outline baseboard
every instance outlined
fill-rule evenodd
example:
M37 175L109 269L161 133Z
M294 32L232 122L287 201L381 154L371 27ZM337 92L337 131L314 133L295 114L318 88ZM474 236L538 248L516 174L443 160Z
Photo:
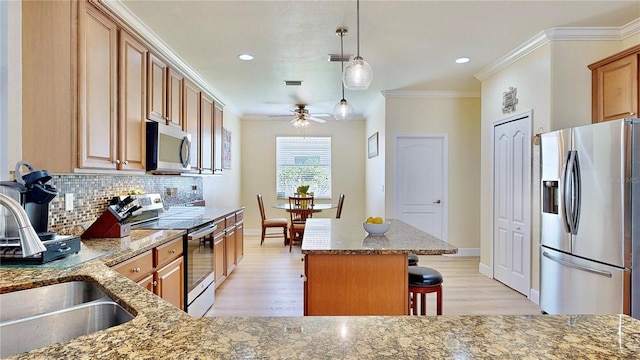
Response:
M538 300L540 300L539 295L540 297L539 291L538 291L534 289L530 289L529 300L536 304L537 305L539 305L540 301Z
M260 236L261 234L261 229L246 229L245 227L244 232L244 234L247 235L255 235Z
M488 266L481 263L479 265L479 272L489 278L493 279L493 273L492 268Z
M459 257L479 257L480 255L480 248L458 248L458 252L455 254L442 254L445 256L449 256L454 257L458 256Z

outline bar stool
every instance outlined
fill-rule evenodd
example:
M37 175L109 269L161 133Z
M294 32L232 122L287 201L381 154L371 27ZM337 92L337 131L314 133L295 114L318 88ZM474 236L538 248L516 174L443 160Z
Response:
M442 288L443 276L436 270L431 268L419 266L409 266L408 269L409 276L408 277L409 284L408 288L409 294L409 313L415 315L426 315L426 294L436 292L436 311L437 315L442 315ZM421 310L418 314L418 304L419 299L421 304Z
M419 259L419 258L416 254L410 253L408 255L408 266L417 266Z

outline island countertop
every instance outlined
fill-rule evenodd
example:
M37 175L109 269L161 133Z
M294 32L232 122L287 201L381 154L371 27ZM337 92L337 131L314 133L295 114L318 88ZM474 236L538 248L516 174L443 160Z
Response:
M354 359L630 359L640 358L640 321L625 315L595 315L561 316L550 315L518 316L377 316L194 318L111 269L105 264L127 258L149 244L165 241L158 234L136 233L122 254L111 254L103 259L92 260L71 268L53 268L31 267L0 268L0 293L72 280L85 280L98 284L104 291L136 316L133 320L115 327L17 355L12 359L68 359L91 358L118 359Z
M305 227L304 237L301 250L303 254L402 254L411 253L422 255L456 254L458 248L399 220L387 219L392 224L384 236L370 236L364 229L361 223L349 221L342 219L312 218L307 220Z

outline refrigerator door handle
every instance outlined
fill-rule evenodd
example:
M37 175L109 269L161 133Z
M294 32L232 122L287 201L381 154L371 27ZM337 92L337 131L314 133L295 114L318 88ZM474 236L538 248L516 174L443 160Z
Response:
M564 165L564 169L562 178L563 186L563 193L564 197L563 202L563 218L566 232L574 234L573 221L573 204L572 200L573 196L572 189L572 173L574 169L573 165L574 161L574 151L568 151L566 161Z
M573 169L572 174L572 189L574 200L572 208L572 213L573 233L575 236L578 232L578 229L580 217L581 201L581 181L580 164L578 155L577 151L573 151L574 153Z
M569 261L564 260L551 255L548 253L543 251L543 256L549 259L562 265L576 269L603 276L611 278L613 274L609 272L591 268L576 264Z

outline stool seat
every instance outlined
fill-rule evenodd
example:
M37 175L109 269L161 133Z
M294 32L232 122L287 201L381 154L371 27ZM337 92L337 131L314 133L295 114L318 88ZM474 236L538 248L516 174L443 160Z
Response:
M418 264L419 258L416 254L410 253L408 255L408 266L415 266Z
M435 286L440 285L443 281L443 276L436 270L431 268L419 266L411 266L408 268L409 280L409 286Z

